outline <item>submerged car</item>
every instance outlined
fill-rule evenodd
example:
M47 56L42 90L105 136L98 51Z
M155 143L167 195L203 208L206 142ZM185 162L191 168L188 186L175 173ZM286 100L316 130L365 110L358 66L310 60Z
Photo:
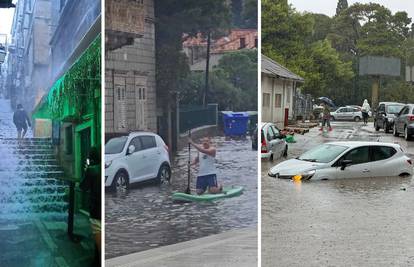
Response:
M404 135L405 140L411 140L413 135L414 135L414 104L407 104L402 108L400 112L396 115L393 128L393 132L394 136L398 136L401 133L405 134Z
M335 120L345 120L352 121L350 120L356 121L360 121L362 118L362 113L360 108L352 106L348 106L344 107L341 107L337 109L337 110L330 113L332 119Z
M383 128L386 133L393 129L394 122L395 118L397 115L405 105L400 103L392 102L380 102L374 117L374 127L376 131L378 131Z
M285 161L271 168L268 173L269 176L279 178L309 180L321 180L351 178L378 177L400 176L413 175L413 169L412 160L405 155L400 145L391 143L369 142L361 142L351 141L349 142L333 142L320 145L308 151L296 158Z
M110 139L105 146L105 186L114 190L127 189L130 183L139 182L152 179L156 179L161 183L170 181L171 173L170 162L168 148L160 136L156 134L148 132L135 132L128 135Z
M287 157L288 149L288 144L284 139L285 137L280 131L275 124L271 123L262 123L261 128L261 159L267 159L273 162L273 159L277 159L283 156Z

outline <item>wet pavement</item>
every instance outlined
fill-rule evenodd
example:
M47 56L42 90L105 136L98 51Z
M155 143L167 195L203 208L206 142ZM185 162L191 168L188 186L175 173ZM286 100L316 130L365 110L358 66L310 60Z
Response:
M263 161L261 178L262 182L262 266L414 266L414 213L411 207L414 202L414 185L411 178L394 177L327 181L309 181L301 183L294 183L288 180L275 179L267 176L268 169L275 164ZM347 122L334 122L333 131L324 136L315 128L303 136L296 134L297 143L289 144L289 158L295 157L314 146L324 142L338 140L397 142L406 150L409 156L414 155L414 142L407 142L402 138L375 131L372 123L366 126L361 123Z
M30 131L26 139L20 142L15 139L16 131L12 121L12 112L9 101L0 99L0 154L2 158L0 162L0 266L87 266L93 254L93 244L90 239L86 238L79 243L72 243L66 234L67 226L67 184L61 179L64 175L54 156L50 139L33 138ZM76 220L76 232L85 236L90 236L89 224L85 216L77 215Z
M175 191L184 191L187 186L187 164L188 154L187 149L180 150L173 161L172 185L159 185L155 183L142 183L134 185L128 192L115 194L107 192L105 196L105 250L106 258L110 258L195 239L236 229L257 226L257 151L252 151L250 139L242 140L227 140L223 137L214 137L213 142L217 147L217 154L218 182L228 186L244 186L245 190L242 196L220 200L212 203L176 203L171 200L171 194ZM196 170L192 169L192 187L194 189ZM196 151L192 149L192 157L196 156Z

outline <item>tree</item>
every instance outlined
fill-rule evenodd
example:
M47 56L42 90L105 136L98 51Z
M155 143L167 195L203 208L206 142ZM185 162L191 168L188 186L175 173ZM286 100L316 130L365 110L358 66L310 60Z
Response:
M237 27L238 28L242 27L243 21L242 15L243 11L243 0L232 0L231 3L232 19L232 23L233 27Z
M235 52L227 53L219 60L219 64L211 70L210 81L211 85L208 98L213 102L218 103L220 110L232 110L236 111L257 110L257 50L243 50ZM180 104L189 104L200 103L202 96L200 92L204 84L204 77L202 73L192 72L185 80L180 88Z
M348 4L347 0L338 0L338 2L336 10L336 14L337 16L343 11L348 8Z
M242 14L244 22L244 28L246 28L257 29L258 17L258 5L256 0L246 0L244 4L243 14Z

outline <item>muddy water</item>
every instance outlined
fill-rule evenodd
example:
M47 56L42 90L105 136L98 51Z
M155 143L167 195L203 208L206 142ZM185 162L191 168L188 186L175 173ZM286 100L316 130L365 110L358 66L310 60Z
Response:
M312 181L296 184L291 181L271 178L266 175L268 168L274 164L262 162L262 266L414 266L414 213L412 208L414 201L414 185L411 178L390 177L386 178L354 179L331 181ZM334 133L329 133L330 139L343 140L371 140L380 137L381 141L399 142L410 155L413 146L402 139L393 137L382 132L371 131L370 127L357 127L352 123L342 123L334 125ZM313 130L307 135L297 137L298 143L291 145L290 157L296 156L313 146L326 141L326 137L321 137L317 130Z
M257 152L251 150L251 144L250 139L242 140L227 140L223 137L215 137L213 141L217 147L217 154L218 182L228 186L245 186L245 192L241 196L222 200L211 203L175 203L170 199L173 191L184 191L187 186L187 167L188 153L186 149L178 152L173 162L173 180L171 185L159 185L151 182L134 185L128 192L121 194L106 193L105 206L106 212L105 223L106 241L106 258L123 255L219 233L233 229L257 225ZM194 188L196 170L192 168L192 188ZM196 150L191 150L192 157L196 156Z

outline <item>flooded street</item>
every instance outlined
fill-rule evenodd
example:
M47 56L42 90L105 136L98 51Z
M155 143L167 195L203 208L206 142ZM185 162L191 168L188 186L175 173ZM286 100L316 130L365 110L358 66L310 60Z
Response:
M414 266L414 213L411 207L414 202L414 185L411 178L391 177L385 178L354 179L330 181L312 181L296 184L288 180L275 179L267 176L267 170L276 163L262 162L262 266ZM372 123L362 127L362 123L346 122L335 122L333 126L334 130L325 137L315 128L303 136L296 135L297 143L289 145L289 158L295 157L314 146L327 141L342 140L354 140L392 142L398 142L406 150L408 155L412 157L414 150L414 142L407 142L402 138L394 137L381 131L375 132Z
M218 182L226 186L243 186L245 190L242 196L220 200L212 203L174 203L171 199L171 194L176 191L184 191L187 186L187 166L188 152L186 147L178 152L173 162L172 185L158 185L154 183L142 183L135 185L127 192L123 194L106 193L105 198L105 228L106 258L110 258L207 236L238 228L253 227L257 226L257 151L252 151L250 139L244 140L227 140L222 136L211 139L217 147L216 165L218 169ZM191 188L195 188L196 172L193 168ZM193 148L191 154L193 159L197 153Z

